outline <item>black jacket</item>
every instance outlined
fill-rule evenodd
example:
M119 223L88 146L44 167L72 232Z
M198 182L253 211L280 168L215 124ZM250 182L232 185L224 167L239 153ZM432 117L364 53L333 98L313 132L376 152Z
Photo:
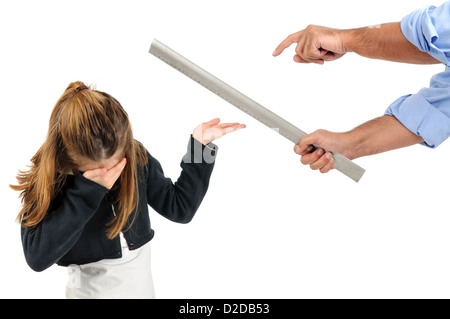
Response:
M22 240L26 261L31 268L36 271L42 271L56 263L62 266L67 266L71 264L84 264L105 259L121 258L122 254L119 236L111 240L106 237L107 224L113 217L112 205L108 198L106 188L79 175L68 175L64 191L57 195L52 202L48 212L40 224L34 227L22 228ZM151 227L147 205L151 206L155 211L172 221L182 223L187 223L192 219L207 191L211 174L213 169L217 147L211 143L206 147L191 136L187 152L181 163L182 171L176 183L172 183L171 179L165 177L160 163L147 152L148 164L138 172L139 178L139 201L137 209L130 216L128 222L123 231L130 250L137 249L151 240L155 234Z

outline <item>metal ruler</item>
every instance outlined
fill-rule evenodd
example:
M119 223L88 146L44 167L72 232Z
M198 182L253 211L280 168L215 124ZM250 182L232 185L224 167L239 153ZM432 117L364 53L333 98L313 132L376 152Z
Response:
M292 142L298 144L300 140L306 133L279 116L230 86L185 58L162 43L155 39L151 44L150 53L206 88L220 97L267 126L275 130L280 134ZM365 170L342 155L332 152L335 162L333 167L358 183Z

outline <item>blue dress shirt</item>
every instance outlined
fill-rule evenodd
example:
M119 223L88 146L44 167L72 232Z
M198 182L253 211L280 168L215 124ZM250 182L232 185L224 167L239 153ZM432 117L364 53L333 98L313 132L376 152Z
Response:
M401 22L401 28L403 33L408 40L422 51L428 53L436 59L446 65L445 71L432 77L430 87L420 90L417 94L407 95L399 98L386 110L385 114L394 116L406 127L411 131L424 139L424 145L435 148L450 136L450 1L446 1L444 4L438 7L432 6L417 10L403 18Z

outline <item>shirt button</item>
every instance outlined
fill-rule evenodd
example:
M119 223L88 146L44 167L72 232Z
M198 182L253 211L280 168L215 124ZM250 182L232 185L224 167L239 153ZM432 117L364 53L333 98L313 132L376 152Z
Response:
M135 244L131 243L129 245L129 249L133 249L134 245Z

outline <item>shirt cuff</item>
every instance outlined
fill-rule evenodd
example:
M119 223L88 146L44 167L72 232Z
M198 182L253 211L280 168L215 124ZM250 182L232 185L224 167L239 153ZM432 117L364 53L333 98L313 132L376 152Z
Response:
M450 118L435 108L420 94L415 94L413 95L406 95L398 99L386 110L385 115L395 116L405 127L415 134L422 137L425 142L421 144L434 149L450 136Z
M401 28L405 37L420 50L428 53L436 59L448 66L450 66L450 42L447 36L446 36L449 30L448 21L450 3L446 3L438 8L434 6L430 6L415 11L403 18L401 22Z

